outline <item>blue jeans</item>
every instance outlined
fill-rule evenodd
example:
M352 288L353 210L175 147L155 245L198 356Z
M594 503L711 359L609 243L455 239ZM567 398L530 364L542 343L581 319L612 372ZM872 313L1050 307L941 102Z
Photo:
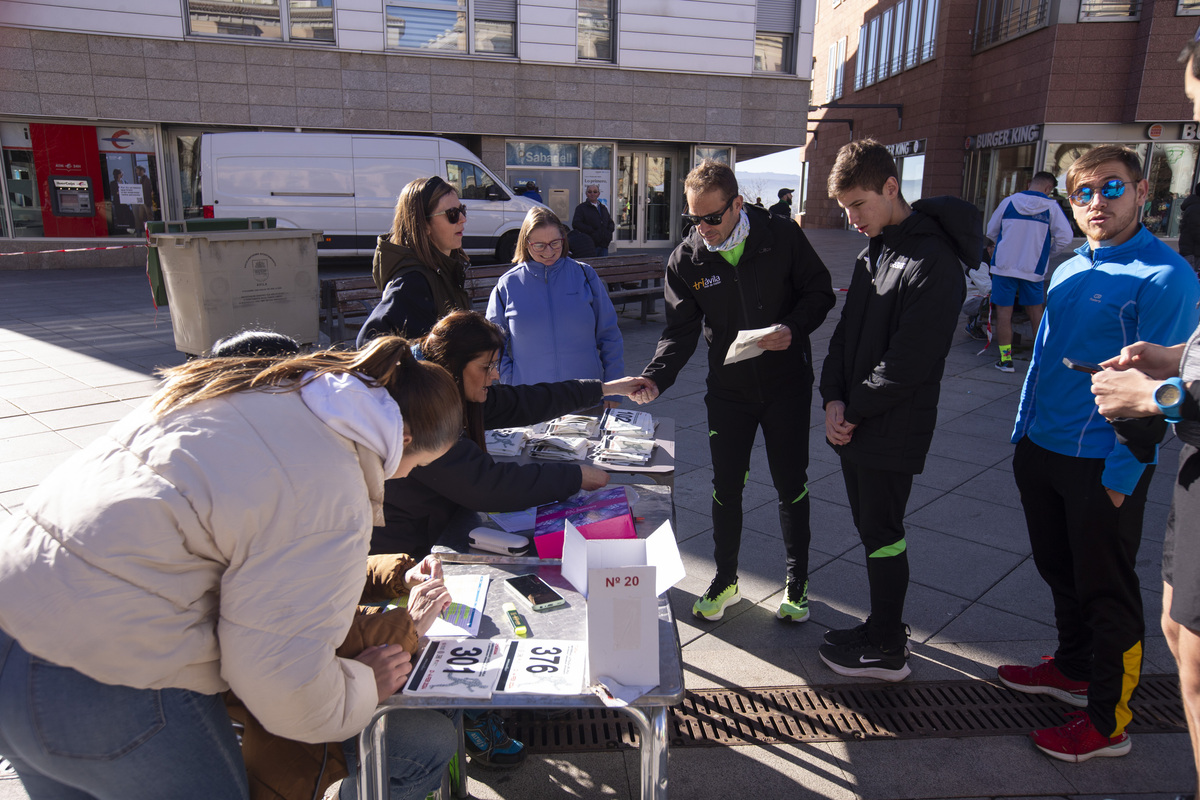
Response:
M100 683L71 668L62 667L29 654L10 636L0 629L0 752L9 759L31 799L76 800L158 800L162 798L208 800L248 797L247 779L240 750L221 697L182 689L146 690Z
M421 800L439 787L442 775L448 763L457 751L457 722L462 713L427 709L401 709L388 714L385 740L389 786L389 800ZM339 793L339 800L357 800L357 738L343 742L349 775L342 783Z
M609 249L606 245L605 247L596 247L596 256L599 257L609 256Z

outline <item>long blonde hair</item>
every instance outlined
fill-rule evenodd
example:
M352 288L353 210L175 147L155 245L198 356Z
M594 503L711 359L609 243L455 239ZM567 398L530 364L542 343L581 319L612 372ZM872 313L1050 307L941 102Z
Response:
M442 262L442 255L435 247L429 232L430 217L443 197L457 190L438 176L410 181L400 192L395 208L393 222L387 238L393 243L412 249L422 264L432 268ZM468 261L465 251L460 248L452 252L451 256L463 262Z
M560 257L567 254L566 237L566 229L558 216L549 208L542 206L536 206L528 211L522 224L514 254L513 263L527 262L533 260L529 247L528 241L533 232L543 227L553 227L557 230L564 241L559 253Z
M420 451L439 449L457 440L462 431L462 403L458 387L448 371L434 363L416 361L406 340L393 336L383 336L375 339L361 351L322 351L282 358L257 356L204 358L159 371L165 383L151 399L153 411L160 416L191 404L238 392L272 388L282 391L295 391L317 376L329 373L352 373L370 386L386 388L399 405L407 434L413 437L410 448Z

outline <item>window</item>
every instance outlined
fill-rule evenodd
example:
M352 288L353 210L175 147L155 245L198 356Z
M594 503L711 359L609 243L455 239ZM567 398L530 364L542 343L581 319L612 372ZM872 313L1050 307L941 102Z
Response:
M1094 21L1124 21L1140 19L1141 0L1083 0L1080 7L1079 16L1079 22Z
M877 59L877 50L879 26L879 18L873 18L867 24L868 31L866 57L865 79L868 85L872 84L876 81Z
M938 0L901 0L895 6L884 11L882 15L868 20L860 27L856 60L855 89L858 90L930 60L935 56Z
M242 36L281 41L300 42L334 43L333 0L188 0L189 31L192 35Z
M867 60L865 55L868 47L868 32L867 25L863 24L860 28L859 33L854 87L856 91L862 89L867 83L865 69Z
M516 0L414 0L400 4L385 5L386 44L390 48L408 48L478 54L515 55Z
M899 158L897 166L901 179L901 192L905 200L910 203L921 198L925 157L923 154Z
M919 59L922 64L934 58L936 46L937 15L938 9L938 0L925 0L925 10L922 43Z
M447 182L453 186L461 199L466 200L479 200L508 199L505 192L498 186L491 176L475 164L448 160L446 164L447 170Z
M895 7L895 16L893 40L891 52L891 73L896 74L903 70L904 62L904 46L908 4L909 0L901 0Z
M904 65L905 69L914 68L919 62L920 38L923 4L922 0L910 0L909 11L907 40L905 54Z
M579 0L577 11L577 58L586 60L614 61L612 22L614 18L613 7L613 0Z
M843 79L846 41L846 37L842 38L829 46L829 63L827 77L827 102L843 97Z
M976 50L990 45L1009 40L1047 25L1049 17L1049 0L979 0L975 47Z
M1200 0L1179 0L1176 11L1176 15L1200 15Z
M755 55L755 70L764 72L793 73L795 69L794 59L796 26L796 0L757 0Z
M888 77L892 71L890 59L890 49L892 34L892 25L895 9L891 8L884 12L880 19L878 69L878 80L882 81Z

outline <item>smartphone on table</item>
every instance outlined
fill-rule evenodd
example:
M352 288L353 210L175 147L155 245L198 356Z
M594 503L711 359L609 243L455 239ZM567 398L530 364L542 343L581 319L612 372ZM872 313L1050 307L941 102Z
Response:
M505 579L505 583L508 589L534 611L543 611L566 604L563 597L539 577L533 574L524 574Z

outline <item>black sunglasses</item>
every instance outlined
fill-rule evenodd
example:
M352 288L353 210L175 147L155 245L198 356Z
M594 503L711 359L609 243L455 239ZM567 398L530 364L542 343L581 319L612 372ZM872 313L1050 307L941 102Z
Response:
M1068 195L1068 199L1076 206L1085 207L1091 203L1097 193L1107 199L1115 199L1121 197L1125 191L1125 185L1133 182L1127 182L1116 179L1111 179L1102 184L1098 189L1088 186L1081 187L1073 193Z
M445 215L447 220L451 224L457 224L460 217L466 217L468 209L464 204L459 206L449 208L443 211L430 215L430 219L440 215Z
M698 225L702 222L710 226L715 226L720 224L724 216L731 206L737 196L736 194L730 198L721 211L703 216L699 216L686 213L682 214L683 219L694 225Z

